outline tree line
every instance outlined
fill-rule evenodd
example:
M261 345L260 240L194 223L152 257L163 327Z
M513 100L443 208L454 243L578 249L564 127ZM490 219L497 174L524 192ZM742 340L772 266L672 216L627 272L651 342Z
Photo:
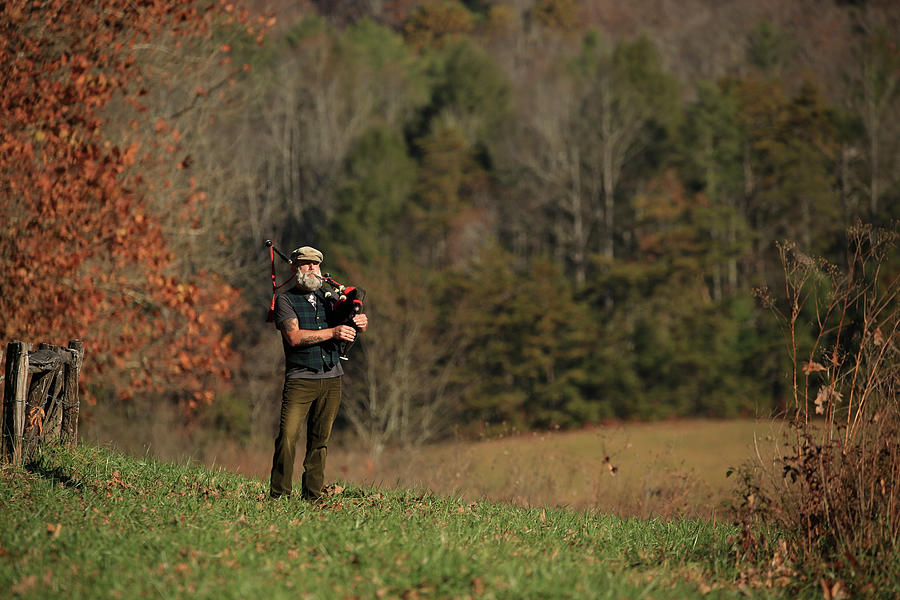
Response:
M320 247L334 276L367 289L371 329L353 350L344 424L377 448L388 442L417 443L455 430L488 427L572 427L605 419L766 414L784 407L786 391L779 330L753 300L753 287L777 282L781 271L775 241L790 239L806 252L842 264L846 228L858 220L888 227L898 216L900 68L893 7L872 3L828 5L848 28L838 75L811 60L803 28L766 20L746 26L733 61L711 77L694 76L689 59L662 53L654 35L620 35L574 0L542 0L534 2L408 2L377 10L346 2L323 4L319 11L255 17L225 3L209 32L182 44L160 36L132 52L146 83L136 117L130 104L112 98L103 112L104 133L116 142L147 134L167 160L133 184L171 253L170 272L185 278L208 278L198 289L228 298L228 304L202 310L235 365L206 413L229 427L232 411L261 424L279 380L280 345L260 317L268 301L266 240ZM153 305L125 299L153 314Z

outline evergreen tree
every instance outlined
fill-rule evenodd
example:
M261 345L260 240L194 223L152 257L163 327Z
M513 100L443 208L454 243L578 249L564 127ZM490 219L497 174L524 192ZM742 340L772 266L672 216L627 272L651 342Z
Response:
M578 384L579 374L592 348L589 339L596 343L585 307L574 302L571 283L563 278L557 266L548 261L537 261L522 274L515 271L512 256L496 247L492 252L486 252L479 261L457 270L447 278L441 301L448 308L446 329L462 333L466 342L463 348L465 359L456 376L465 390L460 407L460 417L467 422L536 427L575 424L596 419L600 414L584 400Z
M717 301L729 294L739 293L742 285L739 260L748 250L749 227L744 216L743 187L744 182L741 160L742 137L737 118L737 108L732 85L727 82L722 84L704 83L698 87L698 98L688 109L682 131L680 153L681 174L690 190L702 194L707 201L707 231L714 242L710 248L713 260L712 281L712 295Z

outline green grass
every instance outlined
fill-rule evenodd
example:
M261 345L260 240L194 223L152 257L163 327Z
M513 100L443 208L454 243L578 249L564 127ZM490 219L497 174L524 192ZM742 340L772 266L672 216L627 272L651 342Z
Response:
M207 597L226 598L433 598L610 598L741 597L729 542L735 528L702 520L675 521L628 519L589 512L516 507L503 503L474 502L407 491L383 491L351 487L315 506L298 499L269 500L263 481L191 464L169 464L150 459L136 459L95 447L83 446L74 451L47 450L25 469L5 467L0 478L0 503L4 514L0 532L0 589L25 598Z

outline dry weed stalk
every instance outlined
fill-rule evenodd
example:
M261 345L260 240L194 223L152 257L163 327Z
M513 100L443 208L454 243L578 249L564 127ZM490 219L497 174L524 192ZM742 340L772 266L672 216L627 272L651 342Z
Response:
M775 457L774 469L744 470L744 501L739 511L744 530L739 556L759 560L770 556L774 547L761 535L761 522L774 527L788 542L788 551L801 571L816 570L820 583L874 591L879 586L900 588L895 557L900 539L900 477L900 326L900 273L887 273L890 254L896 247L899 233L860 224L848 229L847 269L842 270L822 259L806 256L791 243L778 244L786 282L781 306L766 289L756 294L781 322L792 367L793 413L791 423L795 437L784 454Z

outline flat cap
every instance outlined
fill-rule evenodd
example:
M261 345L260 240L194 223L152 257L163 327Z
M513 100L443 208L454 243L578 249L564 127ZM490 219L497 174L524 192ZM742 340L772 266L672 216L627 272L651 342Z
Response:
M299 261L314 261L320 263L323 261L323 255L321 251L309 246L304 246L291 251L290 258L292 264Z

